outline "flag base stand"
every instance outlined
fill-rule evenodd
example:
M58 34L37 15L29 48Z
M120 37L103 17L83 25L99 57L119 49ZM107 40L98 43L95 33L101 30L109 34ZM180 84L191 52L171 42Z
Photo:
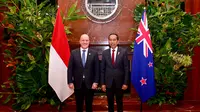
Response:
M63 104L65 103L61 102L60 103L60 104L58 108L58 112L62 112Z
M140 105L140 112L142 112L142 104L143 104L141 100Z

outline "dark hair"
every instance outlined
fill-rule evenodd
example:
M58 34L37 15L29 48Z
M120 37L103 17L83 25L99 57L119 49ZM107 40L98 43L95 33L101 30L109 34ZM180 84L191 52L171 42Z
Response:
M109 39L111 35L115 35L117 38L118 41L119 39L119 38L118 34L114 33L110 33L112 34L109 34L108 39Z

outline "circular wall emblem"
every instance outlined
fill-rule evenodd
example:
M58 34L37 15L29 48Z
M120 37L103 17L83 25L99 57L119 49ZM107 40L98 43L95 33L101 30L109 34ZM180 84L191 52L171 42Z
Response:
M88 18L94 22L99 23L106 23L111 21L115 19L120 12L121 10L121 4L120 0L83 0L82 3L82 7L84 12Z

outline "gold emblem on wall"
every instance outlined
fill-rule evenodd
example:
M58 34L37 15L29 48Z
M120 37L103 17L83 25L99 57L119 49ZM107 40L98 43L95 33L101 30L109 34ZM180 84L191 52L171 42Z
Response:
M122 8L121 0L83 0L82 3L82 8L87 17L87 18L96 23L106 23L110 22L115 19L120 12Z

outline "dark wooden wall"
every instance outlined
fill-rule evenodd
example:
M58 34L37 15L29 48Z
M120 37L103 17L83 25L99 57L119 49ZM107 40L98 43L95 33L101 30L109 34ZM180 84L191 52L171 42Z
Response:
M91 46L94 47L101 53L101 51L109 47L108 46L107 38L110 33L116 33L119 35L120 39L120 45L129 48L130 44L132 43L135 36L134 32L130 30L135 24L132 17L133 17L133 10L136 6L136 4L144 3L144 0L123 0L122 9L119 15L112 21L108 23L103 24L95 23L88 19L75 21L76 22L72 22L64 23L67 25L71 27L71 31L74 33L72 35L68 35L69 42L71 49L73 49L79 46L79 38L81 34L85 33L89 35L91 40ZM69 0L65 1L63 0L59 0L58 3L62 10L65 14L67 13L68 9L76 0ZM79 9L83 9L81 2L83 0L78 0L78 7ZM84 14L83 10L80 14Z

